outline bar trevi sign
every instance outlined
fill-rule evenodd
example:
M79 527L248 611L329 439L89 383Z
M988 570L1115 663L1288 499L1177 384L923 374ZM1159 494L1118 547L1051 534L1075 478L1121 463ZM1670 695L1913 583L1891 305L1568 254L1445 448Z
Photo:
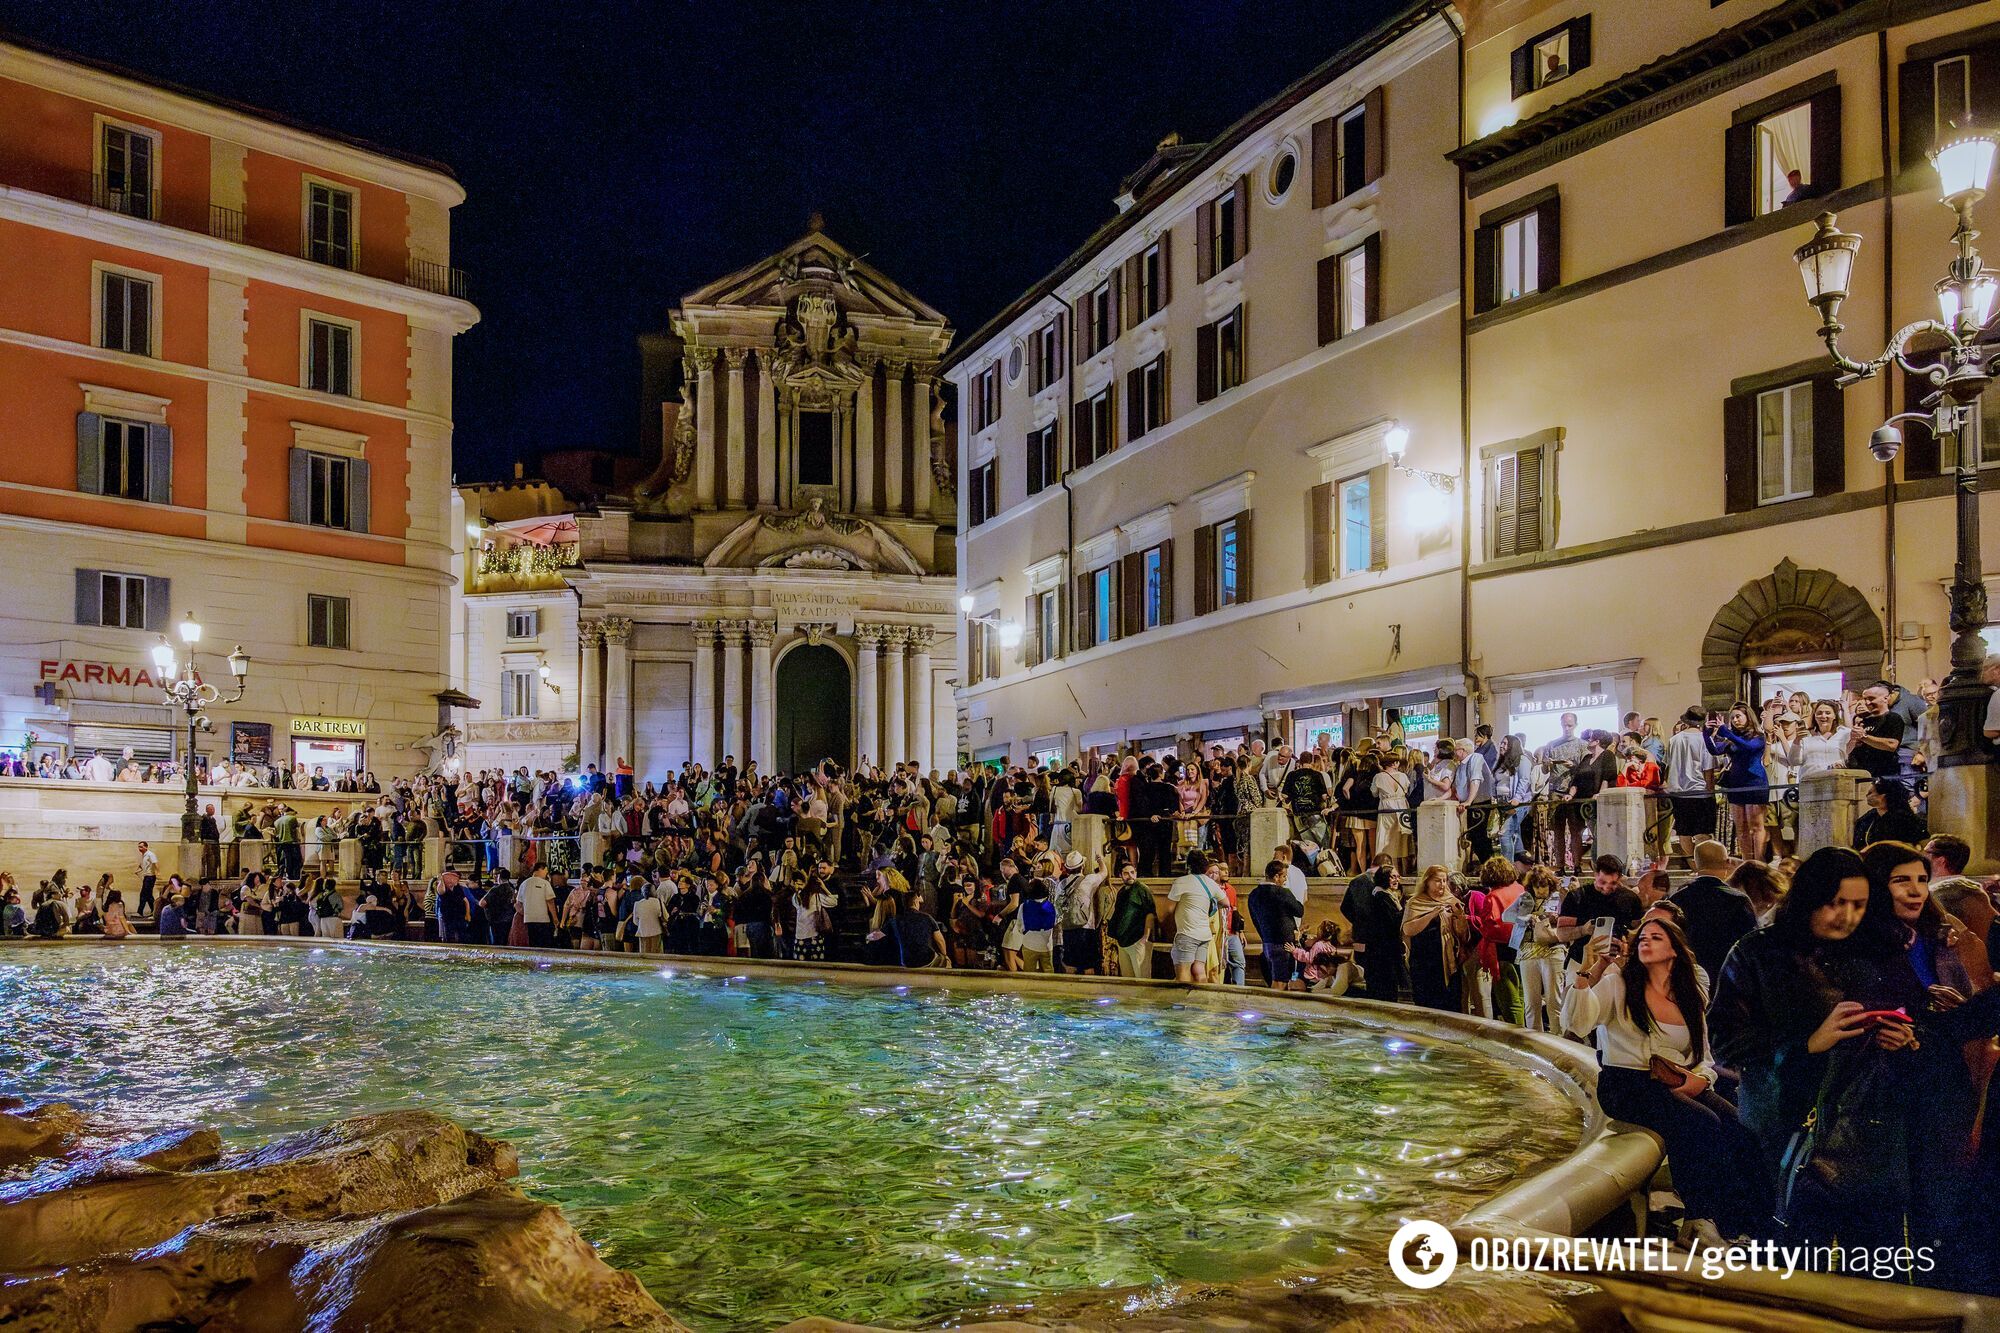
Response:
M366 721L358 719L319 717L295 717L291 719L290 732L293 736L323 739L355 740L366 739Z

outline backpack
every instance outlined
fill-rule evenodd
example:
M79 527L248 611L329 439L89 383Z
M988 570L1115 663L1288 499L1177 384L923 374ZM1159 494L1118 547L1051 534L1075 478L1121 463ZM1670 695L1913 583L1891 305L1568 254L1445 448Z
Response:
M1090 905L1090 896L1083 891L1084 876L1080 873L1066 877L1061 883L1060 896L1062 905L1061 922L1064 927L1074 929L1088 929L1091 924L1089 918L1092 914L1085 909Z
M1020 914L1022 930L1027 931L1041 931L1054 929L1056 922L1056 909L1052 900L1045 898L1024 900Z

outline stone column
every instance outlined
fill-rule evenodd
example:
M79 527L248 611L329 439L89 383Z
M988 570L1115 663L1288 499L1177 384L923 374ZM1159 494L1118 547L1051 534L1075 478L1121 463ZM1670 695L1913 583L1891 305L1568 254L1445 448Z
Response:
M886 407L884 465L881 512L888 514L901 513L903 508L903 484L904 458L908 433L906 429L907 411L904 379L907 363L892 358L887 363Z
M614 773L619 759L636 764L633 748L633 722L631 696L631 675L628 646L632 623L627 617L608 616L600 622L606 646L605 685L605 763L600 764L600 771Z
M931 407L937 384L929 366L920 367L913 381L914 404L911 414L909 438L911 442L912 474L911 513L920 518L928 517L932 511L933 475L931 462L932 446L930 427Z
M727 371L727 394L728 414L727 451L725 455L725 492L722 501L725 508L747 503L745 457L748 445L745 428L745 396L744 369L747 351L739 346L722 349Z
M906 723L906 650L909 632L903 626L888 626L885 635L886 660L883 665L884 694L883 705L883 765L887 767L908 758Z
M714 739L714 658L713 651L715 628L712 622L698 621L693 625L694 649L691 728L690 733L691 755L694 762L706 769L713 769L717 761Z
M603 684L600 651L603 635L600 621L589 620L578 623L581 660L578 753L579 767L596 763L602 771L603 699Z
M884 627L878 625L856 624L854 634L858 652L856 758L857 766L868 761L879 762L881 754L881 739L877 650L883 641Z
M775 772L775 681L772 650L775 626L769 621L751 621L748 626L751 656L750 706L752 739L751 753L760 774L767 776Z
M914 627L909 631L907 666L909 689L910 730L909 757L917 760L925 773L937 765L933 749L933 683L930 658L930 651L934 641L934 631L923 627Z
M1865 805L1865 795L1873 780L1864 769L1834 769L1804 776L1799 783L1800 804L1797 831L1797 854L1802 857L1826 846L1852 846L1854 822Z
M1422 866L1441 864L1454 871L1462 866L1463 856L1460 847L1462 818L1455 801L1448 799L1435 799L1421 803L1417 812L1417 865Z
M1633 787L1607 787L1600 790L1595 799L1594 852L1598 855L1615 855L1629 866L1645 854L1645 837L1648 815L1646 789Z
M1290 821L1287 812L1281 807L1267 805L1253 808L1249 811L1248 825L1248 852L1247 865L1260 868L1268 864L1278 846L1290 840Z
M689 369L697 383L696 408L695 503L698 508L714 508L715 502L715 393L712 349L688 347L683 364Z
M876 428L873 391L878 361L872 357L863 357L860 362L864 377L857 392L854 441L855 512L872 513L877 511L875 496L875 462Z
M745 756L744 741L744 658L743 649L747 626L742 620L730 620L720 624L720 638L723 657L723 690L722 694L723 734L723 755L734 758L739 768Z
M778 463L776 438L777 412L774 383L765 354L760 352L758 360L758 383L759 405L757 428L758 467L757 472L757 503L764 507L775 507L778 502Z

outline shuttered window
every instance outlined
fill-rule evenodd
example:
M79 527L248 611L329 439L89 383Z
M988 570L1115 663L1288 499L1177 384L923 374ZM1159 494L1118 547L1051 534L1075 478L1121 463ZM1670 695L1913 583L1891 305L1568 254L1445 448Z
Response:
M1231 189L1200 205L1197 210L1197 280L1204 281L1227 269L1247 254L1250 246L1248 177L1237 179Z
M1078 469L1086 467L1114 451L1117 446L1113 388L1109 386L1076 405L1073 414L1072 445L1072 467Z
M1198 528L1195 534L1195 613L1201 615L1250 600L1250 515L1247 510L1216 523Z
M1030 668L1061 657L1060 589L1051 588L1029 594L1025 608L1025 632L1023 641L1026 665Z
M295 448L291 451L289 517L292 522L357 532L369 532L370 495L370 464L365 460Z
M95 569L76 569L75 574L75 624L156 631L165 631L170 616L170 579Z
M1777 372L1733 384L1737 392L1725 401L1723 426L1725 511L1734 513L1807 497L1837 494L1845 489L1845 431L1843 394L1832 374L1787 379ZM1906 473L1922 457L1919 449L1906 464Z
M1514 49L1510 63L1511 97L1518 98L1561 81L1591 65L1591 16L1584 14L1557 27L1541 33Z
M990 460L986 463L971 469L968 474L968 522L970 527L977 527L990 519L998 512L997 497L997 486L994 461Z
M1538 446L1496 456L1488 463L1487 506L1488 557L1496 559L1544 550L1545 452Z
M2000 41L1991 25L1912 46L1899 70L1899 169L1910 178L1901 183L1903 189L1921 182L1930 189L1936 180L1928 165L1928 154L1958 126L2000 124Z
M1213 323L1197 328L1196 392L1197 402L1206 402L1243 384L1245 376L1245 360L1243 308L1240 304Z
M1474 311L1483 312L1537 293L1552 290L1560 284L1560 200L1552 187L1483 217L1474 235Z
M1127 373L1127 440L1134 440L1166 423L1168 410L1166 353Z
M1841 140L1841 89L1837 84L1816 82L1738 109L1724 140L1725 224L1734 225L1836 190L1842 185Z
M1327 207L1377 180L1384 171L1384 91L1379 87L1339 115L1316 122L1312 127L1313 187L1313 207Z
M1029 433L1025 442L1025 458L1027 494L1032 496L1059 482L1062 474L1060 465L1058 423L1051 422L1040 429Z
M1039 392L1056 382L1061 373L1061 342L1058 321L1052 320L1031 336L1030 343L1032 374L1031 379L1031 392Z

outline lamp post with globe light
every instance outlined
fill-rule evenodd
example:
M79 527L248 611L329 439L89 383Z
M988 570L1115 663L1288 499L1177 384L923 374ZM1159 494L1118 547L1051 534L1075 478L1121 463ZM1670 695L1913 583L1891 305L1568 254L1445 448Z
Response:
M1978 680L1986 651L1987 602L1980 549L1977 460L1964 436L2000 362L1980 339L2000 289L1975 247L1971 211L1987 190L2000 140L1992 131L1969 128L1958 130L1931 153L1943 202L1956 215L1955 253L1936 289L1939 317L1916 320L1898 330L1880 354L1863 363L1841 352L1839 315L1862 237L1837 230L1833 213L1819 214L1815 234L1794 252L1809 302L1822 317L1819 333L1841 374L1836 381L1843 386L1875 375L1892 363L1932 386L1916 410L1894 415L1871 434L1870 449L1879 462L1892 462L1902 444L1899 421L1923 421L1950 453L1955 483L1956 557L1949 597L1952 669L1939 697L1939 749L1932 785L1933 826L1959 828L1972 839L1978 856L2000 844L2000 829L1982 733L1986 688ZM1914 360L1910 344L1920 338L1924 346ZM1931 362L1930 344L1942 342Z
M212 723L203 710L214 703L234 703L244 696L250 659L239 644L226 658L235 686L234 693L224 698L215 687L200 680L194 659L203 631L191 612L177 628L184 654L163 634L151 652L156 674L168 704L180 706L187 718L187 745L184 764L185 796L181 835L183 847L199 845L200 821L198 806L198 778L195 763L198 732L214 730Z

